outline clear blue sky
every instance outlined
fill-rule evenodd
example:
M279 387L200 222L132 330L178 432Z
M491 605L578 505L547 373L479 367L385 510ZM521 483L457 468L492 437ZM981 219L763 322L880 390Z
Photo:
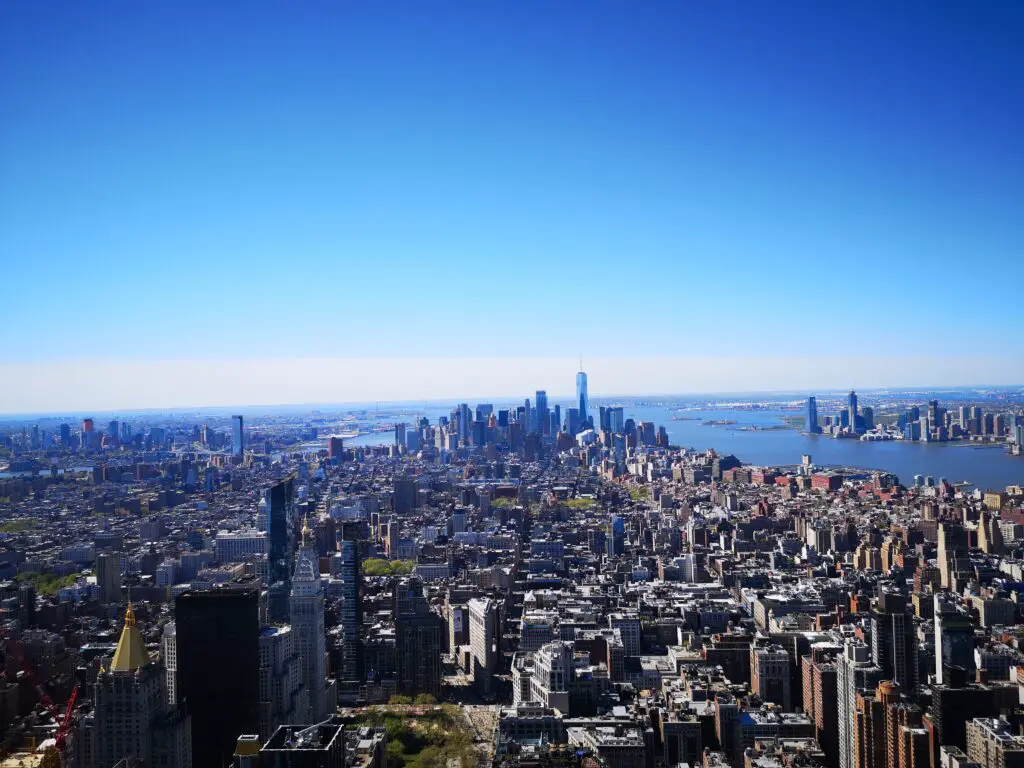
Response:
M0 3L0 363L91 357L152 360L225 355L252 357L466 354L542 355L839 353L962 352L1023 355L1019 288L1024 268L1024 3L1004 2L513 2L35 2Z

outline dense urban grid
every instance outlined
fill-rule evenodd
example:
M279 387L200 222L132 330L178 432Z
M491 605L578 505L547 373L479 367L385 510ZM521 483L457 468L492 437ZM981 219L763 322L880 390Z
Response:
M394 424L389 446L346 445L346 437L303 425L299 432L233 415L224 430L168 418L135 431L126 421L13 431L3 436L9 471L0 479L1 765L82 768L276 767L447 768L542 766L632 768L1009 768L1024 765L1024 627L1018 626L1024 583L1024 493L1021 488L974 489L919 477L905 486L891 473L817 467L809 454L790 467L749 466L738 457L671 445L665 427L627 418L623 407L593 407L582 370L571 407L552 406L543 390L516 407L460 404L444 417ZM910 440L999 439L1020 447L1024 418L969 406L946 412L936 402L879 418L851 392L847 409L819 417L814 397L806 401L806 432Z

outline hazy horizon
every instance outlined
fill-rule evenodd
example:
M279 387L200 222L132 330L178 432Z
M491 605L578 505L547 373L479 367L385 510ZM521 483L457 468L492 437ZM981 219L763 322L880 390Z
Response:
M0 257L5 286L0 334L0 412L457 397L459 392L570 392L581 353L595 394L837 388L1024 381L1024 350L1011 287L1020 282L1024 149L1020 136L1024 4L934 6L883 2L754 4L470 3L298 4L110 3L0 3Z
M0 414L13 416L67 413L198 409L211 408L398 403L508 398L511 403L533 397L536 390L545 389L551 399L572 397L577 358L431 357L427 358L326 358L148 361L60 361L0 364ZM1024 363L988 358L947 360L942 358L750 357L712 357L608 357L583 360L592 398L791 393L799 396L856 389L867 391L972 387L1017 387L1024 381Z

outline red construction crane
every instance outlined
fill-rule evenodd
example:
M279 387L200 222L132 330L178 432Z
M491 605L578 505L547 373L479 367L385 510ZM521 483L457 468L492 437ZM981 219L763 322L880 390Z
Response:
M76 703L79 690L78 684L76 684L68 700L64 715L63 720L59 722L59 728L56 737L56 745L59 752L63 752L68 732L70 727L72 714Z

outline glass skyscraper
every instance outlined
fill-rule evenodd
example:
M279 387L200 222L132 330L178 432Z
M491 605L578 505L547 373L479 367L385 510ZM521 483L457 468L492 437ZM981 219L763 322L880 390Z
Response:
M579 417L582 423L587 423L589 416L589 402L587 382L587 374L581 370L576 374L576 395L577 405L579 412Z
M231 417L232 431L232 455L237 456L242 456L244 452L244 440L243 415L236 415Z
M822 431L818 424L818 419L816 402L816 398L812 396L807 398L806 413L806 431L811 434L817 434Z

